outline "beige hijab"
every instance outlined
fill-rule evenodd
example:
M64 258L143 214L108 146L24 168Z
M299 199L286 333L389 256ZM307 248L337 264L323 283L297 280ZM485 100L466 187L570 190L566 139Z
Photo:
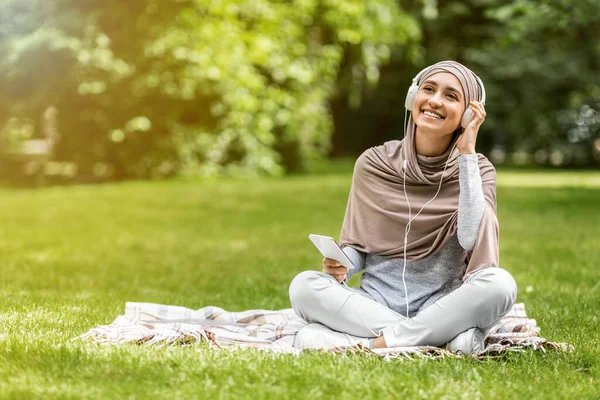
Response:
M443 181L440 192L433 202L429 203L418 217L412 221L406 251L408 260L422 259L440 250L457 231L459 186L458 149L450 152L456 139L456 135L447 151L440 156L428 157L417 154L415 148L416 127L411 116L408 123L407 136L401 141L395 140L367 150L356 161L351 189L340 239L342 246L349 245L363 252L396 258L403 258L405 228L409 220L409 210L403 190L403 162L407 159L406 188L413 218L425 203L434 197L441 178ZM474 249L468 253L465 261L467 265L466 276L479 269L499 265L498 237L499 233L496 215L496 172L491 163L483 155L477 154L486 206ZM472 99L480 100L479 87L471 71L457 62L445 61L434 65L421 77L421 82L437 72L450 72L460 81L465 97L465 108ZM444 173L444 166L449 157L448 165ZM463 130L459 127L457 134Z

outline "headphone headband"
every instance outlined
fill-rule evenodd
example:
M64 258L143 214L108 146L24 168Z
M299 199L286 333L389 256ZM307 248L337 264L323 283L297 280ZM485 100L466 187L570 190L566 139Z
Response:
M480 94L481 98L480 102L484 104L485 106L486 97L486 93L484 85L482 81L476 74L471 71L472 74L476 80L480 89ZM419 81L422 75L423 75L431 69L434 65L427 67L423 69L414 77L412 81L411 86L416 86L418 89L419 83ZM409 111L411 111L410 108Z

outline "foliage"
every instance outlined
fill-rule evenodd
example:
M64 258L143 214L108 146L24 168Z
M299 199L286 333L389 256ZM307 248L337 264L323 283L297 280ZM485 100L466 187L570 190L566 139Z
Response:
M91 0L5 0L0 6L0 155L18 148L21 141L43 136L42 116L49 107L57 107L61 139L54 153L55 163L71 164L68 168L49 168L60 172L65 180L85 181L201 174L278 175L306 170L307 165L325 154L361 153L366 147L402 136L404 95L410 80L420 68L442 59L455 59L468 65L483 78L488 94L488 116L477 147L488 154L494 148L530 155L535 152L537 161L563 165L598 165L593 156L600 161L600 51L594 39L600 36L600 2L593 0L571 1L495 0L457 1L411 0L400 2L392 0L256 0L170 0L95 1Z
M600 2L593 0L578 1L576 7L571 0L543 1L518 0L486 11L486 16L504 27L494 36L487 40L482 49L470 49L466 56L486 72L495 88L493 94L494 105L499 108L492 123L497 132L504 132L507 144L514 149L523 149L528 151L543 150L547 152L559 151L565 154L564 164L570 165L590 165L592 161L592 143L599 135L586 127L590 121L584 122L587 110L595 107L600 100L600 50L595 40L600 34Z
M486 0L467 4L460 2L447 2L439 11L441 26L424 24L425 36L430 33L429 53L433 56L446 53L450 57L461 59L480 75L486 84L490 111L482 133L487 147L498 146L510 152L520 151L531 154L537 150L537 162L544 163L552 160L551 153L563 154L555 165L589 165L593 163L592 141L600 136L593 134L595 123L589 130L590 118L586 118L586 111L600 101L600 51L593 38L600 36L600 2L589 0L579 1L575 7L570 0L550 1L515 0L510 2ZM456 25L461 26L460 34L442 37Z
M163 176L179 172L209 174L279 174L304 169L306 162L327 152L332 128L328 105L337 88L338 69L342 61L351 63L356 72L355 86L377 79L379 66L388 59L391 46L408 45L418 39L418 25L391 0L350 1L328 0L271 1L267 0L237 1L229 0L160 2L156 0L140 0L129 2L107 1L101 6L90 1L61 0L52 6L40 7L33 23L25 13L19 14L30 29L11 33L4 40L2 69L6 74L4 104L10 93L17 93L14 111L30 117L45 107L53 105L59 109L61 138L56 158L77 163L79 179ZM34 83L28 81L43 61L56 66L54 76L38 75L39 80ZM13 0L6 8L13 13L23 7ZM73 12L72 18L52 18L65 10ZM345 49L353 49L354 57L344 61ZM39 97L36 102L29 96L33 93Z
M384 69L380 86L364 95L369 99L357 109L337 104L333 114L339 130L334 135L337 152L354 154L369 146L402 136L404 96L411 79L421 68L444 59L454 59L467 65L483 79L487 93L487 117L478 139L478 149L489 155L495 147L501 154L516 152L530 158L535 151L537 162L565 166L600 165L600 142L595 143L597 160L593 160L592 143L600 137L598 116L600 97L600 53L595 38L600 36L600 1L586 0L574 5L572 1L485 0L440 2L416 0L402 3L410 13L418 17L423 33L418 54L411 67L403 57L394 60Z

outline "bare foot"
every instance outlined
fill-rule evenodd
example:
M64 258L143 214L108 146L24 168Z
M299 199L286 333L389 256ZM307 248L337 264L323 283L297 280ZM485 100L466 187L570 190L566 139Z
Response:
M375 338L375 339L373 343L373 348L386 348L387 346L385 340L383 336L382 336Z

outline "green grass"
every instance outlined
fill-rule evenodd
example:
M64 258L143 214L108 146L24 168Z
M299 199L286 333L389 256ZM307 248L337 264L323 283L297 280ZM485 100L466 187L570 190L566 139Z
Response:
M600 184L594 173L571 173L499 171L498 193L502 265L514 275L520 288L518 300L526 303L529 315L537 320L545 338L573 343L577 351L570 353L525 352L487 361L457 360L389 362L370 356L336 356L309 353L299 357L246 351L216 352L200 347L103 347L69 340L95 326L111 322L124 308L125 301L142 301L181 305L193 308L216 305L233 310L256 308L276 309L289 307L287 292L289 282L301 270L319 268L321 258L306 237L310 232L338 237L352 175L345 164L307 177L293 177L281 180L202 182L184 180L38 189L0 189L0 252L2 259L0 289L0 398L279 398L469 398L600 398L600 337L598 333L600 305Z

